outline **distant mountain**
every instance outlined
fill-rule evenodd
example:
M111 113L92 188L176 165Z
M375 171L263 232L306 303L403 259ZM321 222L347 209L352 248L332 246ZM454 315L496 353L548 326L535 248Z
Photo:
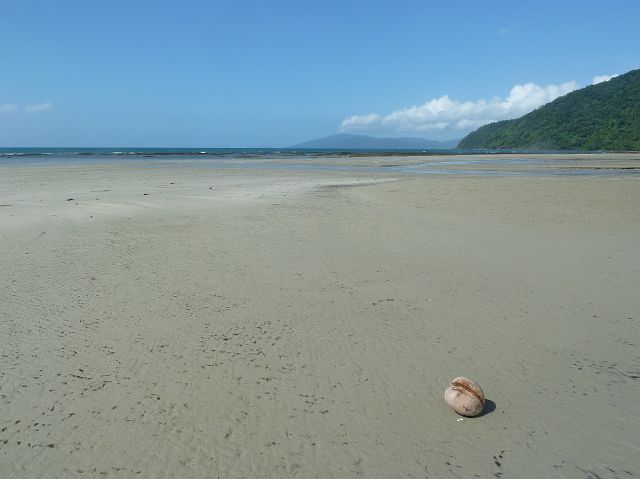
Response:
M413 138L409 137L395 138L380 138L363 135L343 134L334 135L301 143L293 146L293 148L343 149L385 149L389 150L418 149L446 149L455 148L459 140L441 141L430 140L422 138Z
M634 70L610 80L572 92L549 103L518 119L502 121L483 126L468 135L460 141L458 148L497 149L547 149L640 151L640 70Z

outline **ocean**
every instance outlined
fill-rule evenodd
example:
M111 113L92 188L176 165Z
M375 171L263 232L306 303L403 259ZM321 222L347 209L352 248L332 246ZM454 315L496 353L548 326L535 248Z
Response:
M99 159L104 158L184 158L219 158L223 159L244 158L272 158L334 156L341 156L362 155L371 156L378 155L383 156L396 154L403 155L443 155L465 153L469 153L471 150L440 149L416 149L394 150L372 149L315 149L293 148L147 148L125 148L109 147L91 148L73 147L37 148L33 147L23 148L14 148L0 147L0 158L33 158L52 157L60 159L65 158L77 158L82 157Z

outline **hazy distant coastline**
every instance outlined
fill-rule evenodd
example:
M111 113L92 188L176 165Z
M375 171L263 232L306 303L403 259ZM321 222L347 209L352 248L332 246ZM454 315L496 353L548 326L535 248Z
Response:
M358 149L377 149L390 150L397 149L401 150L406 149L436 149L438 150L455 148L460 140L458 139L443 141L432 140L423 138L408 137L390 138L381 138L364 135L348 134L338 134L308 141L292 146L292 148L335 148Z

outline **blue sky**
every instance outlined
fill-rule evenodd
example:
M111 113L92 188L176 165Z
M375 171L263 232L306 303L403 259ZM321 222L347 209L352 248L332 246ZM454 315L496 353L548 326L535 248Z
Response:
M557 95L591 84L594 77L618 74L640 67L640 2L634 1L462 1L440 2L418 1L196 1L0 0L0 146L96 146L239 147L284 146L343 131L381 136L417 136L436 139L458 138L484 122L520 115Z

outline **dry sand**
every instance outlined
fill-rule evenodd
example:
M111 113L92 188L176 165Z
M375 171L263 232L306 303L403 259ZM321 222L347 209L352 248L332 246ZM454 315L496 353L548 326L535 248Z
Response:
M84 166L0 167L0 478L234 478L463 477L628 478L640 476L640 253L640 178L542 178L418 177L311 171L231 171L152 163ZM484 417L461 420L442 399L448 380L461 374L480 381L490 402Z

